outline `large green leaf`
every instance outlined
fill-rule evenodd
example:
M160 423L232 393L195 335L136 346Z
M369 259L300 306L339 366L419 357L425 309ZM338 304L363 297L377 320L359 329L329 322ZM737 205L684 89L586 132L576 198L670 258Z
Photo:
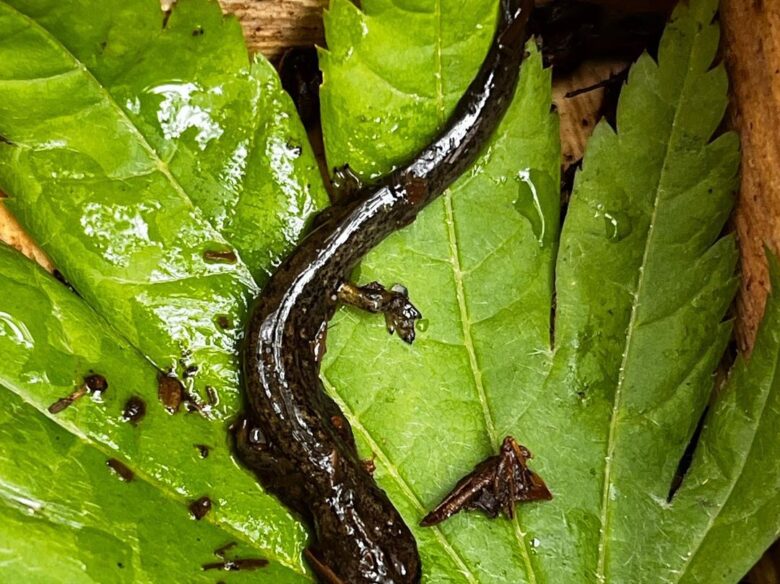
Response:
M327 199L318 168L290 98L282 91L274 68L260 56L249 60L238 20L223 15L217 3L200 0L181 0L168 15L161 12L158 0L108 0L96 11L92 2L75 0L7 0L8 4L36 21L85 65L166 164L193 202L235 247L258 280L263 280L268 270L295 244L310 214Z
M729 132L710 142L727 106L727 78L722 66L712 68L718 45L718 25L714 22L715 0L697 0L676 10L660 44L658 65L645 54L632 69L618 106L617 132L602 122L591 139L566 217L557 268L556 356L541 399L532 404L521 423L531 450L538 454L538 466L556 496L552 503L524 514L526 527L539 541L537 571L550 581L633 581L631 560L639 551L652 556L660 542L648 537L648 522L664 509L679 462L712 390L713 375L731 331L723 318L734 294L737 251L732 237L719 238L731 208L739 164L737 136ZM647 571L640 578L656 578L656 571Z
M214 500L214 507L202 522L218 524L222 538L242 540L265 557L285 566L289 578L305 579L299 553L306 537L301 527L275 499L263 493L252 475L240 469L232 458L225 426L193 413L170 416L157 399L157 370L117 335L83 301L45 271L10 248L0 245L0 351L4 356L0 374L0 383L39 411L40 420L31 422L32 428L47 427L46 415L75 436L67 441L88 451L99 450L107 457L122 458L135 473L150 485L144 492L158 491L154 497L172 499L181 510L187 503L205 495ZM110 386L98 402L86 396L54 416L46 408L78 387L89 373L103 374ZM7 461L21 465L29 476L19 475L14 479L20 488L32 488L47 475L44 467L24 463L24 450L16 447L8 434L0 438ZM94 500L88 495L68 499L64 490L60 505L79 508L88 503L95 513L109 520L115 507L102 508L102 500ZM146 415L135 425L123 421L124 406L133 395L146 402ZM55 462L60 473L76 472L81 460L81 451L64 449ZM27 436L24 441L35 441L32 435L25 434L27 424L20 418L7 431ZM131 501L136 513L150 513L140 499ZM0 468L0 484L9 482L8 466ZM197 444L210 447L205 459ZM4 401L16 399L3 388ZM79 548L70 548L70 554L78 556ZM24 419L34 418L27 407ZM0 576L4 569L0 561Z
M477 163L440 199L423 212L414 225L384 242L361 264L360 281L402 282L425 317L412 348L389 337L380 321L345 309L331 327L324 378L333 396L342 404L365 452L376 456L377 478L412 526L464 474L493 450L528 405L517 393L526 386L530 397L542 384L551 354L549 322L552 291L552 266L558 227L559 144L556 119L550 112L550 72L542 69L540 54L530 46L531 55L523 66L519 86L511 108ZM345 0L335 0L325 18L329 51L321 56L323 119L328 159L332 167L347 163L362 176L371 177L418 150L444 121L480 65L493 32L498 5L493 0L458 3L418 2L414 8L382 1L365 1L363 14ZM519 525L465 513L436 528L414 530L423 556L426 581L525 582L534 546Z
M10 195L7 203L89 303L162 369L178 371L194 363L199 372L187 382L202 396L209 385L222 395L215 416L234 411L237 391L235 349L248 292L255 290L247 264L260 279L297 240L310 213L324 201L324 190L303 131L271 67L262 59L250 65L237 22L223 17L216 2L185 0L165 22L155 0L112 1L96 9L91 1L0 2L0 136L0 187ZM236 263L205 258L204 252L237 250Z
M730 330L721 320L733 293L734 243L718 237L730 207L738 154L733 135L710 141L725 106L725 75L711 66L717 42L713 0L698 0L677 12L662 44L659 66L645 56L634 69L620 106L618 132L599 126L575 190L561 243L554 350L550 332L553 260L558 238L557 127L550 110L550 78L532 49L512 108L478 163L410 228L392 237L365 259L357 278L405 282L426 317L414 348L387 337L380 320L345 309L333 324L324 380L353 423L363 453L376 456L378 480L413 525L477 461L494 451L504 433L513 433L538 455L533 463L556 494L553 502L522 506L514 523L465 513L434 529L417 529L427 582L734 582L777 533L780 442L776 435L780 302L773 300L752 361L740 364L709 414L691 470L669 503L676 467L712 388L712 374ZM50 541L45 553L33 556L17 543L8 577L29 580L62 563L64 581L123 579L113 555L98 557L115 522L135 532L121 552L138 572L129 580L197 579L201 552L158 554L156 537L188 541L203 526L206 556L224 534L277 561L267 581L304 579L298 554L304 536L298 525L243 472L232 468L224 427L194 415L168 417L155 401L156 372L73 294L13 253L1 250L0 345L8 356L0 381L40 410L71 391L90 369L106 374L111 387L100 403L85 398L53 418L68 434L10 396L8 409L16 424L1 437L3 443L35 443L39 451L0 458L2 533L17 542L22 532ZM8 32L26 50L77 59L83 64L62 75L45 59L38 63L47 91L74 77L90 101L85 114L114 124L121 146L79 133L77 154L63 156L61 143L19 141L47 129L33 119L34 103L20 98L24 107L0 101L0 132L14 145L0 145L0 181L20 188L29 203L43 204L44 220L29 206L25 218L47 234L46 243L72 259L69 274L82 292L151 357L179 358L176 340L192 341L193 329L171 332L150 326L149 312L126 311L157 266L151 245L132 255L132 271L148 277L124 291L106 267L122 238L138 233L132 215L103 217L112 235L97 252L67 230L84 228L73 200L50 197L62 187L93 202L81 173L104 172L89 188L126 180L115 172L127 145L147 144L139 160L169 160L150 170L166 202L179 204L150 240L167 253L181 224L225 247L216 225L246 258L236 221L222 215L237 199L198 198L198 182L209 185L209 148L222 140L199 125L177 136L155 135L155 112L178 94L159 94L161 102L121 101L124 84L111 82L114 61L100 58L101 49L117 49L117 79L144 54L133 49L133 31L100 49L83 47L64 30L54 34L69 53L43 31L85 26L48 2L23 3L29 21L0 2L0 72L0 95L33 95L27 63L14 59ZM440 126L478 67L492 32L496 2L471 0L468 5L422 0L410 4L366 0L363 13L344 0L335 0L327 17L330 52L323 54L323 112L329 163L348 163L364 177L376 176L421 147ZM178 281L159 296L160 307L186 318L193 296L206 304L216 293L240 317L240 296L253 286L245 265L206 264L188 257ZM166 27L202 41L215 25L234 27L195 0ZM198 382L235 379L230 342L203 356ZM219 503L202 523L178 523L187 501L207 492ZM105 458L116 450L139 474L139 480L124 486L104 471ZM122 403L133 393L147 398L147 417L136 427L120 421ZM105 497L40 481L41 467L66 485L96 484ZM81 465L58 461L45 446L63 440ZM58 513L24 517L18 509L37 501ZM84 500L96 503L81 530L71 528ZM152 530L151 508L172 517L170 529ZM209 441L215 446L208 460L182 446ZM17 135L6 136L2 120L13 109ZM173 560L196 557L190 572L172 569ZM208 347L214 331L204 326L195 341ZM139 200L126 196L123 205L156 200L145 187ZM74 122L65 115L46 120L54 129ZM118 504L114 488L139 488ZM216 65L228 71L234 44ZM189 116L206 102L181 104ZM211 275L189 279L193 264ZM292 240L303 223L293 221Z
M45 418L15 395L4 390L3 407L0 413L0 525L0 580L10 583L41 584L109 583L214 582L221 577L219 572L203 570L202 565L221 561L213 552L239 538L204 520L193 522L186 507L137 477L129 482L122 482L107 466L108 456L85 441ZM255 570L231 574L230 582L264 582L276 584L302 581L301 576L275 562ZM243 542L227 551L227 558L263 558L261 553Z
M726 77L722 67L712 68L718 42L714 0L698 0L677 10L662 42L658 64L644 55L632 71L619 108L617 133L604 123L596 129L567 216L557 268L556 342L552 359L547 334L549 310L549 255L532 244L546 222L527 212L526 239L505 240L518 215L501 206L503 183L464 193L458 189L492 168L483 162L410 229L387 242L365 260L359 278L406 282L428 321L419 343L410 350L384 337L377 319L347 311L333 328L326 378L362 438L362 447L381 462L379 479L413 524L473 464L495 448L503 433L512 432L538 456L534 463L556 496L551 503L524 506L515 525L487 525L482 517L458 517L433 534L418 529L428 582L462 579L496 582L676 582L707 571L708 577L740 576L777 532L776 520L762 520L728 497L737 482L777 483L775 464L726 474L719 483L709 475L723 471L700 462L686 483L706 482L705 495L688 495L688 486L671 505L668 501L678 465L712 390L713 374L731 331L723 316L734 294L736 251L733 238L719 236L731 207L738 166L737 136L728 133L710 142L726 106ZM401 6L378 1L364 3L364 14L342 0L334 0L326 20L330 52L323 54L323 122L330 165L347 163L366 177L377 175L414 152L430 138L479 64L479 36L468 38L462 28L475 26L493 7L456 7L433 1ZM727 540L717 533L721 510L738 519L750 538L737 552L717 558L713 552L687 571L676 559L690 558L697 548L715 550ZM514 148L501 172L506 179L529 165L522 156L551 154L533 121L508 115L505 127L513 121L539 141ZM741 470L751 434L770 431L752 419L725 436L717 408L710 426L720 428L722 458L736 447ZM760 406L770 380L745 389ZM524 202L515 184L514 208L534 209ZM736 537L736 527L729 523L719 529ZM537 204L550 217L555 204ZM756 498L756 505L775 504L766 496Z

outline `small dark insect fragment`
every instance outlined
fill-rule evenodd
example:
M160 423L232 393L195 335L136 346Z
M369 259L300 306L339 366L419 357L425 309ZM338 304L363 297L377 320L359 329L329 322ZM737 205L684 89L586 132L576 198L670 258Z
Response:
M491 518L496 518L501 511L509 518L514 518L514 503L521 502L552 499L552 495L541 478L527 467L527 462L531 457L531 453L511 436L507 436L504 440L499 454L490 457L477 465L471 473L459 481L451 493L431 512L420 522L421 526L426 527L438 524L464 509L476 509L482 511Z
M198 37L203 35L205 31L204 30L201 26L197 26L197 27L193 29L192 34L193 37Z
M218 315L216 320L219 327L223 330L227 330L232 328L232 323L227 315Z
M158 376L158 398L169 413L173 414L178 411L182 401L184 392L181 382L173 376L160 373Z
M215 263L224 263L233 264L237 262L237 256L233 250L205 250L203 253L203 257L205 261Z
M99 374L92 374L84 377L84 386L88 392L95 396L101 397L100 396L107 391L109 385L105 377Z
M122 415L124 421L129 422L133 425L137 425L144 417L146 413L146 404L144 400L137 396L131 396L125 404Z
M227 551L231 549L237 545L237 542L231 541L213 551L214 555L221 558L225 558Z
M108 389L108 383L102 375L96 374L92 374L85 377L81 386L65 397L59 399L48 407L49 413L54 414L60 413L89 392L99 397Z
M212 507L211 499L207 496L203 496L196 500L191 503L188 507L190 512L195 519L199 520L206 516L210 511Z
M66 396L68 397L58 399L57 401L51 404L48 408L49 413L54 414L59 413L68 407L73 403L73 398L70 396Z
M210 447L204 444L196 444L195 446L198 450L201 458L206 459L204 458L208 458L210 451Z
M243 570L249 571L264 567L268 565L268 560L261 558L251 558L241 559L237 558L237 559L220 562L207 563L202 565L203 571L214 570L237 571Z
M48 407L49 414L57 414L64 410L77 400L84 396L87 392L85 387L83 385L67 396L59 399Z
M129 482L133 480L134 474L132 470L123 463L117 459L112 458L107 460L106 465L124 482Z

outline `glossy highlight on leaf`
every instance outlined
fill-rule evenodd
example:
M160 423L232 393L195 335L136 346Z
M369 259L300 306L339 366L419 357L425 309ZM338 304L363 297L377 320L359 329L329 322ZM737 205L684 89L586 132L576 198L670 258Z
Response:
M92 2L0 2L0 133L11 141L0 148L0 186L9 196L8 205L84 298L161 369L181 376L194 366L198 371L185 382L197 400L205 400L209 386L220 398L211 415L226 417L237 405L236 347L249 296L256 292L253 276L262 282L276 263L297 241L310 216L325 202L325 192L303 129L271 66L261 58L249 61L237 21L224 17L215 1L184 0L165 21L155 0L112 1L95 11ZM236 262L213 262L207 252L236 255Z
M735 191L739 156L736 136L728 133L713 138L726 106L726 77L722 66L713 66L718 42L714 0L696 0L677 9L662 41L658 64L645 54L633 68L618 111L617 132L602 122L591 142L565 222L556 269L556 344L549 347L549 297L529 295L551 270L544 244L557 241L557 199L537 199L524 180L534 172L520 166L503 179L521 187L512 204L547 259L513 280L514 290L497 286L512 262L528 266L533 255L530 236L499 264L508 242L492 249L488 242L514 215L490 207L494 192L481 188L479 207L448 215L446 208L469 196L455 188L445 199L443 216L427 210L417 223L370 254L359 270L360 279L404 283L431 326L411 350L380 339L378 322L349 311L332 327L326 379L359 434L366 456L376 455L378 479L413 524L472 464L496 452L501 432L514 434L536 454L533 469L543 477L555 498L549 503L519 507L513 538L508 523L486 524L480 517L459 515L435 533L417 532L425 566L425 581L556 582L698 582L666 556L685 558L696 524L707 542L711 525L684 521L666 501L678 465L713 388L713 375L732 329L724 317L735 290L736 247L732 237L720 237ZM492 12L437 2L417 3L415 18L381 1L363 3L364 13L339 0L334 0L325 20L329 51L323 54L323 124L330 167L349 161L352 169L369 178L386 171L427 139L446 115L450 88L476 51L470 44L480 38L457 33L463 25L481 30L474 16ZM759 528L752 518L757 540L741 548L746 556L733 569L714 556L701 563L719 574L745 570L777 532L775 525ZM476 266L493 263L477 282L469 280L472 249L485 253ZM711 495L715 510L721 503L727 485ZM679 539L668 539L668 521L677 526ZM538 322L538 336L528 335L531 322ZM347 133L343 126L350 117L357 120Z
M223 15L218 3L206 0L180 0L166 16L157 0L107 0L97 12L92 2L80 0L38 0L34 2L8 0L8 4L29 15L83 63L163 160L196 206L200 207L211 223L234 245L257 280L264 280L269 269L294 245L313 212L328 201L311 148L289 97L283 92L276 71L262 56L249 57L237 18Z
M184 505L160 492L155 486L138 479L123 483L107 469L105 452L41 415L18 396L0 388L4 395L0 418L0 478L0 576L4 582L23 582L33 584L72 584L82 582L153 583L165 581L214 583L214 575L201 567L216 560L215 552L234 536L215 525L191 521ZM278 584L308 581L280 564L271 563L259 570L232 574L230 582L263 582ZM232 556L262 558L260 552L244 543L230 551Z
M559 226L557 121L550 113L550 77L532 44L511 110L476 165L413 224L370 253L355 276L358 282L402 283L424 315L413 347L388 336L382 319L344 308L331 325L323 380L346 414L378 481L413 526L475 465L498 452L502 436L512 434L535 454L528 467L544 479L555 499L518 506L513 522L464 511L436 527L415 529L425 565L424 582L548 583L593 582L734 583L780 533L777 363L780 352L779 268L773 262L773 296L753 355L737 364L708 410L692 465L672 498L669 493L679 462L713 389L713 374L731 330L724 316L734 293L736 252L732 236L721 237L736 184L738 145L733 134L716 135L726 103L726 74L714 62L718 41L714 0L694 0L676 10L655 62L645 55L634 65L620 103L616 131L602 122L592 139L561 235ZM153 0L108 1L98 11L86 0L0 0L0 137L0 186L12 196L10 203L65 271L85 300L14 252L0 246L0 383L5 405L0 422L0 581L216 581L230 565L256 568L228 575L229 581L310 582L299 557L306 533L286 511L231 460L226 425L237 403L235 347L247 300L325 199L302 129L269 64L247 59L237 23L207 0L182 0L166 18ZM426 144L445 119L480 64L492 33L496 0L390 2L333 0L325 21L329 50L321 52L324 133L329 165L349 164L363 178L377 177ZM158 397L160 372L141 355L184 379L179 414L168 415ZM104 375L109 389L94 399L84 388L88 375ZM187 507L206 498L209 510L195 522ZM48 409L77 392L69 407ZM555 337L552 344L550 314L556 304Z
M145 482L161 496L174 502L185 517L189 502L207 495L216 503L205 522L213 523L224 538L241 540L246 546L283 567L289 581L306 580L299 553L306 537L302 528L274 498L264 494L250 474L241 470L233 460L224 423L216 422L197 413L170 415L158 400L158 372L79 298L53 277L14 250L0 244L0 277L3 293L0 297L0 351L5 355L0 375L4 398L12 401L14 393L37 410L44 426L48 406L80 384L85 374L96 373L105 378L110 388L98 402L86 396L68 408L47 417L72 434L78 447L103 453L103 472L109 485L118 480L105 467L106 459L117 458L135 474L135 482ZM128 399L142 400L146 414L134 424L126 419ZM10 442L2 442L4 451L11 449L8 458L21 464L27 457ZM47 462L58 467L78 466L66 449L59 459ZM27 480L39 480L41 475L30 465ZM208 445L208 458L201 456L201 445ZM136 504L146 512L142 498ZM0 471L0 484L8 478ZM21 421L13 426L23 432Z
M677 8L660 44L658 64L645 54L632 68L619 102L616 131L603 121L596 129L575 185L562 233L556 276L557 305L555 358L542 394L520 421L529 428L525 443L537 455L538 468L556 497L547 507L527 513L525 526L542 543L537 550L541 575L552 581L647 581L651 574L659 582L657 566L636 569L642 561L630 561L641 549L644 560L654 559L661 542L648 537L647 528L664 509L679 462L712 391L715 371L731 333L731 324L723 319L735 292L737 251L733 237L720 237L737 187L739 157L737 136L730 132L714 138L727 103L727 78L722 66L713 67L719 35L713 0L698 0Z

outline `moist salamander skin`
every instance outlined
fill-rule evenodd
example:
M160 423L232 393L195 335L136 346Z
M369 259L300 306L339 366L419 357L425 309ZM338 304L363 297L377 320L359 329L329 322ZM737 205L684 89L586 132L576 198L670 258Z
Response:
M347 278L362 256L391 233L407 225L471 165L505 113L514 94L527 36L526 27L533 0L501 0L495 37L482 66L439 136L416 157L371 186L361 187L345 201L321 214L310 234L276 271L254 304L247 329L242 361L247 410L236 430L236 450L241 461L257 475L262 485L309 522L314 538L306 556L321 581L350 583L415 583L421 579L421 563L413 535L384 492L377 485L357 455L352 431L335 402L325 394L319 376L327 326L340 301L364 293L371 297L360 304L385 313L390 328L411 343L414 321L421 316L397 289L390 292L375 284L360 288L350 285ZM352 296L341 294L347 285ZM394 317L399 327L390 326Z

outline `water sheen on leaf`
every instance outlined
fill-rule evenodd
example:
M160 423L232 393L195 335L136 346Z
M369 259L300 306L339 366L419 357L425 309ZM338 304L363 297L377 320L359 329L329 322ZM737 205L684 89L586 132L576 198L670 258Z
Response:
M645 55L634 67L620 104L617 130L598 126L572 197L556 265L557 313L552 347L553 268L559 237L557 121L550 113L550 77L532 44L511 109L476 165L414 223L369 254L355 278L405 284L424 316L414 347L387 336L381 319L344 308L332 324L323 379L353 425L363 455L374 458L377 479L412 526L477 462L494 453L505 434L512 434L533 451L532 467L546 480L556 499L520 507L514 522L465 512L432 529L416 529L427 582L543 583L596 582L735 582L780 531L778 404L780 301L772 297L755 353L739 363L710 409L690 470L670 501L677 465L711 393L713 373L731 328L723 319L735 288L733 237L720 237L736 182L737 140L729 133L712 140L726 104L726 79L722 68L712 66L718 42L714 0L696 0L676 11L660 49L659 64ZM156 401L156 369L130 345L136 345L161 368L199 366L192 388L215 384L220 401L211 414L231 415L237 404L235 342L246 298L298 235L321 198L301 129L267 62L249 63L235 22L205 0L183 0L166 20L152 0L110 1L97 13L87 1L0 0L0 187L12 194L11 204L84 296L85 302L14 252L0 247L0 380L7 405L0 419L0 542L0 575L11 580L42 581L212 581L196 568L216 546L237 538L246 552L273 560L271 567L238 578L276 583L308 580L298 555L306 537L299 524L230 459L225 425L194 414L169 416ZM382 174L423 146L440 127L481 63L494 28L496 0L363 1L363 12L345 0L333 0L326 22L329 51L322 52L324 132L329 164L348 164L366 179ZM88 396L53 417L44 412L92 371L106 376L110 388L99 401ZM132 395L146 399L147 416L136 426L122 420L123 406ZM199 522L187 518L186 504L205 494L213 497L212 511ZM121 483L104 464L114 453L137 474L132 483ZM132 342L122 340L88 303ZM44 543L20 547L23 535Z
M107 454L43 416L17 396L3 390L3 407L0 411L0 478L0 576L3 582L23 582L27 584L121 583L198 582L214 584L216 573L202 570L202 565L220 561L214 552L237 537L206 521L193 521L183 504L169 497L137 476L129 482L121 482L107 467ZM273 562L257 570L231 574L230 582L261 582L280 584L308 581L284 566ZM263 558L262 552L243 543L230 549L229 558Z
M64 474L82 463L81 451L100 451L105 458L118 458L125 462L140 480L149 484L145 492L158 491L155 500L165 498L178 515L187 516L187 503L206 495L215 502L211 511L201 523L214 523L222 538L242 541L257 554L283 566L273 574L287 573L285 581L306 580L299 554L307 535L276 499L263 493L252 475L238 468L231 455L225 427L196 413L169 415L157 399L157 371L79 298L53 277L12 249L0 244L0 350L5 357L0 372L3 400L15 403L13 393L38 410L38 420L30 429L53 425L43 419L46 415L72 435L73 449L64 448L49 456L35 452L46 464ZM32 464L20 445L0 435L0 444L9 461L26 469L13 477L14 489L33 489L45 474L44 466ZM87 395L54 416L47 413L48 406L75 390L89 373L104 376L109 386L98 402ZM68 499L67 484L60 492L62 505L87 506L102 517L112 517L110 510L101 508L101 501L86 495ZM135 395L146 403L146 415L135 425L122 419L126 402ZM10 466L0 468L0 506L11 504ZM127 499L128 512L147 513L147 502ZM26 405L24 417L13 423L23 435L26 419L33 417ZM119 482L103 467L99 484ZM0 522L0 540L13 539ZM104 519L95 519L95 525L110 530ZM208 456L204 459L200 445L208 447ZM54 565L54 560L46 556L44 565ZM69 553L78 557L79 549L69 549ZM35 441L32 433L24 440ZM5 574L0 561L0 576Z
M394 235L367 256L356 276L362 282L403 283L425 320L412 348L387 335L381 320L344 309L331 326L323 375L327 387L346 412L365 455L375 457L376 477L414 529L423 558L426 582L518 582L529 581L534 543L517 523L489 520L477 514L460 514L437 528L416 528L421 517L476 463L493 453L506 433L513 433L522 443L525 432L515 423L528 403L518 397L518 389L528 388L528 396L541 386L550 358L550 328L553 259L558 230L559 142L557 120L551 112L551 73L542 68L540 53L530 44L517 91L508 113L476 164L440 199L424 210L412 226ZM321 54L323 123L329 166L347 164L365 179L382 173L419 150L442 125L481 64L494 31L497 3L474 0L466 4L418 2L414 9L378 0L362 2L363 13L344 0L335 0L325 18L329 52Z
M250 63L237 20L223 16L215 1L184 0L165 18L156 0L110 1L99 6L82 0L21 2L0 1L0 134L9 142L0 144L0 186L9 196L7 204L86 300L160 368L180 373L195 364L199 371L187 383L203 399L209 385L221 396L215 415L232 413L237 403L236 346L248 296L256 291L252 276L261 281L297 241L312 213L325 202L325 192L303 129L271 66L261 58ZM236 255L236 260L214 261L211 252Z
M711 140L721 121L727 100L727 78L722 66L713 67L719 36L714 1L700 0L676 10L660 44L658 64L645 54L632 68L619 102L616 132L604 121L597 127L576 182L563 230L557 268L556 355L543 394L524 415L529 448L538 455L539 468L556 497L550 505L526 513L527 527L541 543L537 551L540 569L550 581L646 581L659 578L657 569L636 570L635 556L654 557L661 542L648 537L648 527L663 512L679 463L713 388L713 375L729 337L732 325L722 321L735 291L736 247L733 238L720 236L732 205L739 163L737 136L730 132Z

